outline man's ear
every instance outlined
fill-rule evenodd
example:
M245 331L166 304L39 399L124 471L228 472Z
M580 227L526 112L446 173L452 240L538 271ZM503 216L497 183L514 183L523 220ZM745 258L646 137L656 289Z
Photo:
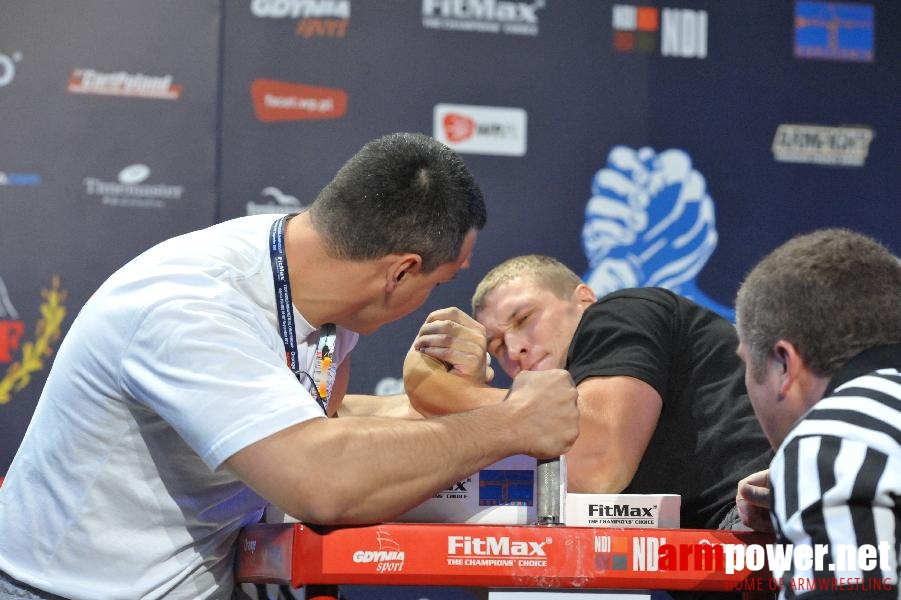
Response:
M799 350L792 342L782 339L774 345L775 360L778 368L782 369L780 376L780 395L788 400L795 408L799 416L821 399L829 383L830 377L817 375L809 366Z
M789 340L779 339L774 346L773 359L779 371L780 381L780 396L785 397L789 396L792 391L797 391L796 388L806 368L803 359L795 346Z
M404 279L420 273L422 265L422 259L420 255L414 253L390 254L391 259L388 264L388 269L386 275L386 292L391 293L399 286Z
M571 297L583 310L596 302L597 297L593 290L586 283L581 283L574 290Z

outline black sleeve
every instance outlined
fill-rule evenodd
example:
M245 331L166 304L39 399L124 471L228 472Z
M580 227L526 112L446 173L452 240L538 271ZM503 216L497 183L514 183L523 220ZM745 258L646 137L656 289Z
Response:
M662 397L666 396L667 384L673 360L674 336L677 329L677 302L670 292L656 288L617 291L604 297L586 309L569 348L567 366L576 384L590 377L605 376L631 376L650 384Z

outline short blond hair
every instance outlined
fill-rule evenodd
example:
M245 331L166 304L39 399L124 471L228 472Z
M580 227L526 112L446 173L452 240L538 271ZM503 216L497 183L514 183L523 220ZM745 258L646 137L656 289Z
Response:
M522 277L530 279L541 287L553 293L561 299L567 298L583 282L580 277L558 260L544 255L532 254L514 257L506 260L493 268L484 276L477 286L471 300L472 314L474 318L482 308L486 297L500 285L517 278Z

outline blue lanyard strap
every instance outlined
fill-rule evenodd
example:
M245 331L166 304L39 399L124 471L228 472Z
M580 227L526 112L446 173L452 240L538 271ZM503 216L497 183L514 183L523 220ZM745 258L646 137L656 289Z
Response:
M278 319L278 327L284 345L287 365L301 383L306 379L312 386L312 393L325 414L334 382L336 370L333 360L336 336L336 328L334 324L327 323L322 326L317 351L315 370L315 377L299 368L299 361L292 301L284 243L284 230L288 215L275 220L270 229L269 246L275 292L275 301Z

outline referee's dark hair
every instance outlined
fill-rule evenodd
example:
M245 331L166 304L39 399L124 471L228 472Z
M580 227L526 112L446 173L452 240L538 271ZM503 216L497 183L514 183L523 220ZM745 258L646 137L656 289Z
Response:
M395 133L370 141L343 165L332 180L319 194L310 209L311 222L325 240L328 251L338 258L353 260L369 260L395 253L411 252L421 255L423 272L428 273L438 266L458 259L464 239L470 230L481 230L486 222L486 209L482 193L469 170L460 157L447 146L428 136L418 133Z
M736 302L737 326L746 345L749 358L748 370L760 382L766 362L778 340L785 339L797 348L808 367L819 376L828 377L853 357L866 349L886 344L901 343L901 262L886 247L866 235L845 229L832 228L819 230L792 238L772 252L753 268L740 287Z

